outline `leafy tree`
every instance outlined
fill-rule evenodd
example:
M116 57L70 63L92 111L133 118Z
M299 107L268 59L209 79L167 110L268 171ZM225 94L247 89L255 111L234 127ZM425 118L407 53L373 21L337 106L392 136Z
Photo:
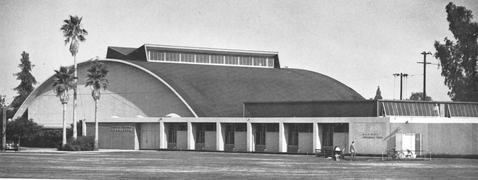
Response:
M11 105L14 109L13 111L16 112L16 110L20 107L23 102L34 89L34 85L38 84L35 78L31 73L33 67L35 66L31 64L31 63L29 59L29 54L24 51L21 55L23 57L20 59L21 63L17 66L21 69L20 72L13 74L18 78L16 79L21 81L19 85L13 89L18 92L16 93L19 95L15 97Z
M66 67L62 66L59 70L55 70L53 87L53 91L54 91L57 97L59 97L61 102L63 106L63 132L62 147L67 143L66 140L66 107L69 100L69 90L73 88L74 86L74 79L77 79L74 75L75 70L74 69L70 67Z
M91 86L92 92L92 96L95 102L95 131L94 146L94 150L98 150L98 101L100 100L101 94L100 90L102 89L106 90L109 83L106 77L109 71L108 72L107 66L102 63L99 63L98 60L94 60L96 61L92 61L91 66L87 71L88 71L86 86Z
M40 126L31 119L26 119L28 118L22 117L7 123L7 130L6 135L7 133L7 139L16 139L17 141L18 146L20 146L20 143L21 139L27 140L31 140L41 131L42 127L43 126Z
M413 92L410 97L409 100L423 101L423 96L423 92ZM430 96L426 96L425 100L424 101L433 101L431 97Z
M445 78L445 83L449 89L448 95L452 98L453 101L469 101L478 102L478 74L477 70L478 44L477 40L478 34L478 24L472 21L473 18L472 11L461 6L457 6L451 2L446 6L447 18L449 25L449 30L453 33L456 43L446 37L443 44L437 41L434 44L436 50L435 57L440 60L442 68L442 74Z
M374 100L379 100L383 99L381 95L380 87L378 87L376 93L376 97L375 95Z
M83 17L73 16L70 15L70 19L65 19L63 24L60 30L62 31L65 38L65 45L70 44L69 50L74 58L74 77L77 77L77 69L76 54L78 53L79 47L79 42L82 42L86 40L85 36L89 34L88 33L84 28L83 30L81 22ZM77 139L77 131L76 124L77 120L76 116L77 98L77 82L75 78L74 82L73 93L73 123L75 127L74 126L73 133L73 139Z

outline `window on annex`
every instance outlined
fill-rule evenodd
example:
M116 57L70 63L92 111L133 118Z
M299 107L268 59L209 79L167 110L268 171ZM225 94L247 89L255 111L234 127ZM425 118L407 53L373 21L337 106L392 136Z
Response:
M164 61L164 57L165 53L164 52L154 51L149 51L149 56L150 60L159 61Z
M196 57L196 62L199 63L209 63L209 55L201 54L197 54Z
M266 124L256 124L256 127L255 140L256 145L265 145L266 133Z
M252 57L240 57L239 60L239 64L242 65L252 65Z
M334 128L333 130L334 132L347 133L349 132L349 124L347 123L336 123L335 125L334 123Z
M181 53L181 62L194 62L194 54L185 53Z
M270 67L274 67L274 58L267 58L267 66Z
M298 124L298 129L299 127L298 131L302 133L312 133L313 131L313 127L311 123L300 123L302 124Z
M225 64L238 65L238 57L236 56L225 56Z
M225 144L234 144L234 133L235 135L234 128L234 124L226 124L226 129L225 140Z
M382 102L386 117L387 116L439 116L439 107L434 103L411 102L410 102Z
M180 57L180 54L179 53L167 52L166 55L166 61L179 61Z
M216 131L216 124L205 124L205 131Z
M187 125L186 123L177 123L177 130L180 131L187 131L188 130Z
M266 66L267 60L266 62L266 58L254 58L254 64L252 65L257 66Z
M238 132L246 132L247 130L247 124L245 123L238 123L234 124L235 126L235 131Z
M279 132L279 124L275 123L270 123L272 124L267 124L267 132Z
M461 104L450 104L452 103L448 104L448 109L451 115L451 117L478 117L478 105L476 104L465 103Z
M148 51L149 59L152 60L157 60L156 55L154 51Z
M216 64L224 64L224 56L215 55L211 55L211 63Z

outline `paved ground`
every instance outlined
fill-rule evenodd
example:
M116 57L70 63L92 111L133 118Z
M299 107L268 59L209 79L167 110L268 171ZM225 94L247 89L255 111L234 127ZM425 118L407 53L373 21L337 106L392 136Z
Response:
M322 179L355 178L364 179L375 178L382 179L386 178L397 179L475 179L478 175L478 159L434 159L430 161L382 161L378 158L359 157L358 161L341 161L337 162L309 155L262 154L179 151L130 151L104 150L97 152L59 152L54 149L30 149L20 152L0 152L0 178L41 178L64 179Z

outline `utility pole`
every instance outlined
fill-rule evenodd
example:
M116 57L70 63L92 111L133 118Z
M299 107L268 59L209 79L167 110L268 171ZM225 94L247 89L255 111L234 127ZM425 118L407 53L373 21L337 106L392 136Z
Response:
M408 77L408 74L404 73L397 73L392 75L396 76L400 76L400 100L402 100L403 83L403 77Z
M431 63L426 61L426 56L428 55L432 55L432 53L430 52L426 52L424 51L420 54L423 54L424 58L423 62L417 62L417 63L425 65L423 66L424 68L423 73L424 71L423 78L423 95L422 100L425 101L426 97L426 66L427 64L431 64Z
M2 124L2 150L5 151L6 149L6 118L7 108L5 104L5 96L6 98L5 94L2 98L2 96L0 96L0 107L1 107L3 111Z

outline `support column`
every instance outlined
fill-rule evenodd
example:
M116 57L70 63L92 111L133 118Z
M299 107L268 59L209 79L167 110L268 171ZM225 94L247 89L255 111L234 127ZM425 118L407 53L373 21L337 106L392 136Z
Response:
M164 122L160 121L160 125L159 129L160 133L159 139L160 137L159 143L160 141L160 149L167 149L167 134L165 130L166 129L165 124Z
M283 122L279 122L279 152L287 152L287 146L286 135L285 126Z
M247 130L246 134L247 142L247 151L250 152L254 152L254 146L253 141L254 143L252 128L252 124L251 122L247 122Z
M220 122L216 122L216 150L219 151L224 151L224 135L222 125Z
M321 149L321 139L319 134L321 133L319 128L318 123L314 122L313 125L313 151L311 151L315 153L315 149Z
M187 149L190 150L195 150L195 146L194 131L193 126L191 122L187 122Z
M87 135L87 134L86 119L86 118L81 121L82 123L82 136L86 137Z

